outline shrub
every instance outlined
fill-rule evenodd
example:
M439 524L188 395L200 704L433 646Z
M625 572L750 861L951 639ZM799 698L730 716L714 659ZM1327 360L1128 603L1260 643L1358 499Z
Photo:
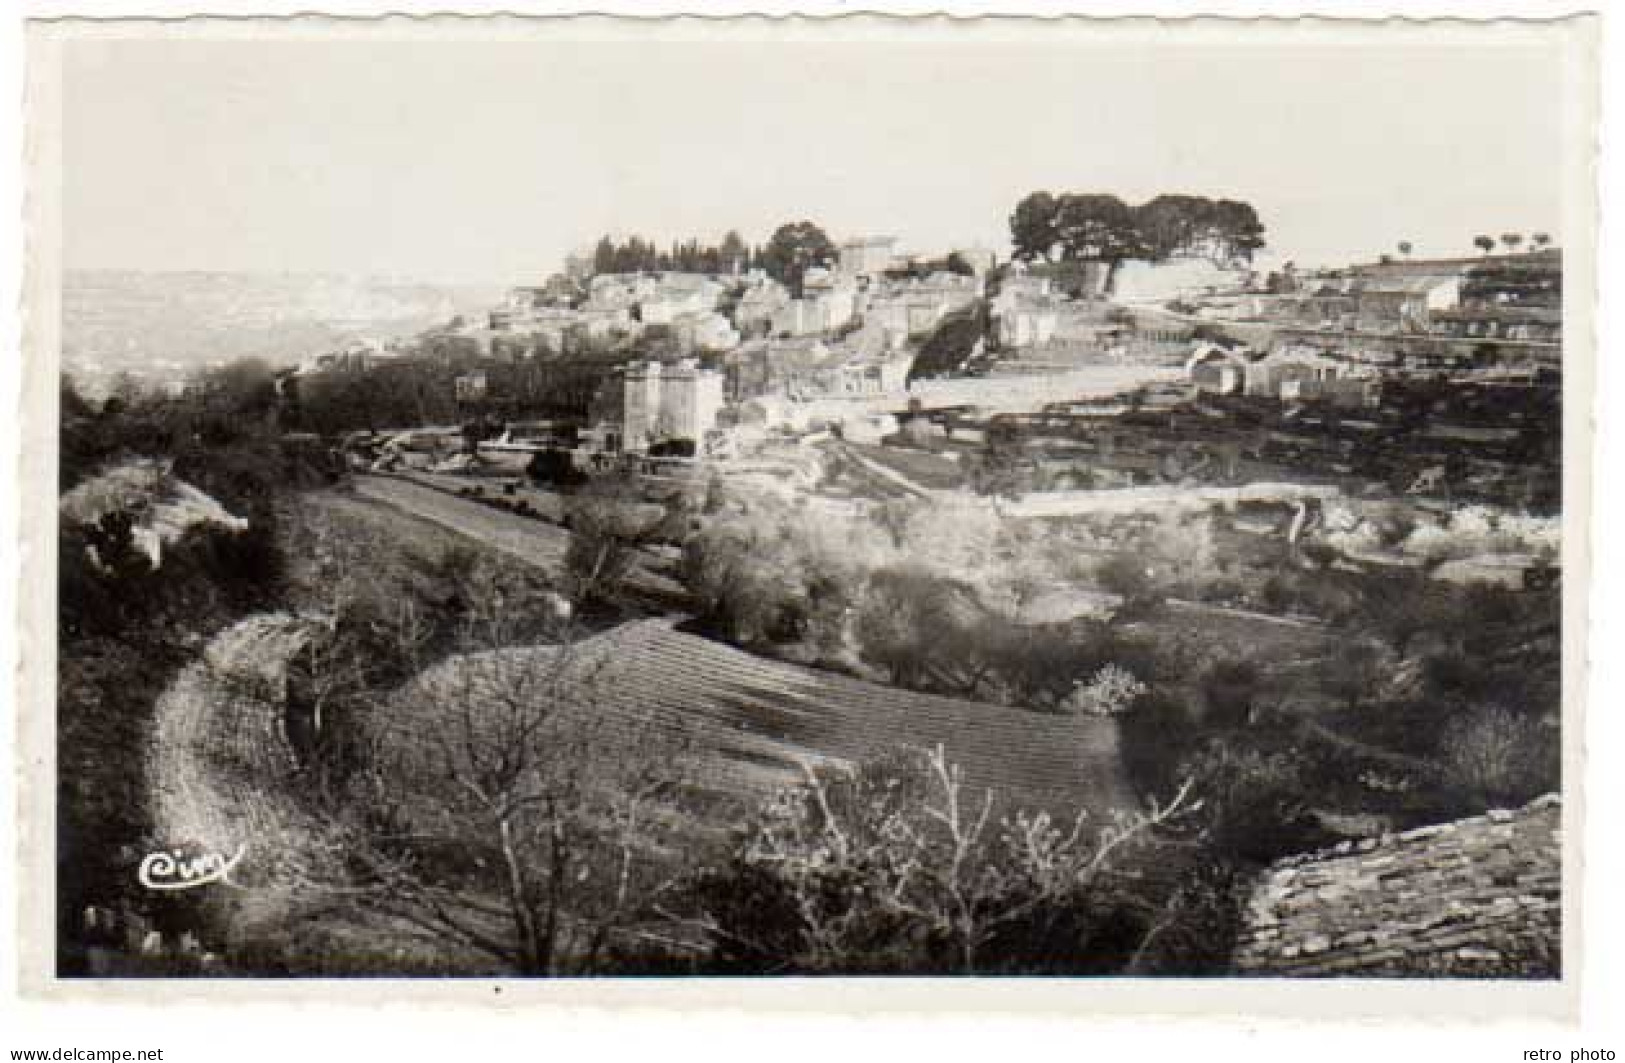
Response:
M1125 555L1118 555L1100 564L1096 571L1096 580L1103 589L1123 599L1118 615L1129 616L1140 615L1159 607L1164 599L1161 590L1147 566L1142 560Z
M596 484L572 498L566 514L571 538L563 561L572 599L578 604L599 604L613 599L635 563L637 548L646 541L648 532L630 507L638 499L629 496L626 490L609 483Z
M1231 960L1237 938L1242 928L1241 888L1245 880L1244 871L1231 860L1203 860L1180 877L1174 889L1152 920L1125 974L1180 977L1224 976L1232 973Z
M816 646L833 651L844 643L847 610L855 601L855 579L840 559L813 550L801 528L793 531L773 514L749 512L728 521L709 521L683 545L682 579L693 596L702 622L722 637L741 645L783 644L807 638Z
M588 482L588 477L576 468L570 451L556 448L550 448L536 454L527 466L527 475L538 483L563 488L574 488L582 486Z
M1138 701L1135 711L1122 717L1119 727L1121 756L1126 776L1139 794L1146 797L1168 792L1178 784L1180 769L1202 739L1198 724L1189 705L1161 689L1153 688Z
M1206 719L1210 726L1228 728L1244 725L1250 721L1261 684L1261 675L1256 665L1249 661L1220 661L1211 665L1199 680L1199 687L1206 712Z
M1107 664L1101 668L1086 682L1078 682L1061 707L1067 711L1094 715L1115 716L1130 710L1147 691L1147 686L1126 669L1116 664Z
M1440 759L1445 781L1470 807L1510 803L1520 804L1559 785L1559 752L1555 735L1536 720L1507 708L1493 704L1476 707L1453 718L1443 731L1440 744Z
M907 564L880 569L871 575L857 620L856 631L862 658L888 670L892 683L918 689L925 683L943 626L955 624L956 588L921 565Z
M1450 705L1459 705L1479 700L1490 695L1495 678L1478 662L1461 653L1454 651L1431 654L1422 659L1423 690L1430 699Z
M1181 776L1191 779L1204 801L1199 817L1213 851L1221 857L1264 863L1288 854L1312 850L1328 840L1309 817L1311 797L1319 791L1319 783L1301 752L1232 735L1211 737L1180 767Z
M1385 657L1379 646L1363 641L1349 640L1342 643L1318 671L1319 685L1327 694L1347 708L1353 709L1375 698L1384 675L1391 674L1391 655Z

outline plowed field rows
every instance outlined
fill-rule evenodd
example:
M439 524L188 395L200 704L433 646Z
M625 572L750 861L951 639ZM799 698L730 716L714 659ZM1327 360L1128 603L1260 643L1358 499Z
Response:
M670 621L652 620L629 624L576 645L561 667L551 647L509 650L446 662L422 676L420 696L407 698L396 723L411 729L415 741L434 740L437 713L448 697L490 697L495 712L495 686L522 669L555 677L552 688L586 713L659 730L687 729L701 751L704 778L717 788L748 798L800 777L800 762L857 762L908 748L943 745L974 787L992 787L1026 803L1060 810L1082 807L1101 814L1133 803L1119 764L1116 724L1101 718L1056 716L914 693L761 658L676 629Z

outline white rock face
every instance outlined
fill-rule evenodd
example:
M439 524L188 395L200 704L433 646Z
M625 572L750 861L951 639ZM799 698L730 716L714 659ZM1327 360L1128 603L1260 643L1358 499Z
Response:
M131 530L133 544L146 554L154 567L161 565L163 548L175 542L196 526L213 524L238 533L248 528L249 520L231 514L222 504L196 487L173 476L168 462L151 459L135 459L110 469L70 490L59 501L60 518L84 524L94 524L111 512L124 511L135 521Z

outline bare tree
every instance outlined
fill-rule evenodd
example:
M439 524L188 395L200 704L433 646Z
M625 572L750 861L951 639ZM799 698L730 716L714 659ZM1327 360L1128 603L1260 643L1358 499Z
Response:
M567 582L571 597L578 604L589 604L611 599L622 586L636 564L638 549L647 541L664 515L651 518L641 512L642 501L623 484L600 480L588 486L570 501L567 514L571 537L564 561Z
M552 646L508 646L509 619L497 604L469 623L463 653L432 668L397 696L377 701L367 721L364 765L353 781L347 819L359 884L378 906L453 947L523 976L598 973L648 933L653 903L680 874L674 810L684 795L682 736L609 710L601 696L612 679L610 657L577 645L563 629Z
M999 936L1053 912L1088 903L1089 892L1128 849L1195 808L1188 783L1169 802L1138 813L1120 813L1096 828L1086 812L1065 823L1043 812L1011 811L994 818L998 799L992 790L974 791L940 746L895 769L806 769L803 786L777 794L748 834L743 855L746 865L773 876L788 896L795 928L792 968L811 971L946 968L963 974L988 968L989 949ZM712 932L736 932L711 923Z

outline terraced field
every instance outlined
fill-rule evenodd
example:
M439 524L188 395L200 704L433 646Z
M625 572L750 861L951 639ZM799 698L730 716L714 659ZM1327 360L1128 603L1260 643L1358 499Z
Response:
M496 712L495 685L522 669L544 673L576 710L665 732L687 731L695 741L701 777L719 790L750 799L800 778L802 763L854 763L910 747L944 746L975 788L992 787L1027 805L1062 811L1084 808L1101 815L1134 803L1119 763L1117 725L1095 717L1062 717L914 693L761 658L676 629L670 620L649 620L627 624L574 646L562 665L551 647L512 649L446 661L421 677L417 696L404 698L392 715L393 724L419 737L443 732L445 698L489 696Z
M501 510L410 480L398 477L358 475L354 478L356 494L452 530L466 538L544 571L554 573L561 572L570 541L570 532L554 524ZM645 554L627 577L624 595L658 607L681 606L687 598L685 589L675 581L653 570L656 563Z
M569 533L554 525L494 509L412 481L396 477L356 476L355 493L365 498L392 506L422 518L453 528L471 540L545 568L554 568L561 565L569 544Z
M474 708L475 727L515 708L494 685L518 670L545 676L526 696L554 698L613 727L644 728L694 767L699 784L723 799L687 825L697 842L735 824L739 809L800 778L803 764L848 764L912 746L944 744L978 797L982 786L999 790L998 813L1017 805L1068 815L1082 808L1103 819L1132 801L1119 766L1116 724L1104 719L1051 716L906 692L760 658L677 630L669 620L628 623L572 646L561 664L557 647L523 647L448 659L423 674L375 721L381 733L438 755L458 749L457 705ZM204 659L182 671L161 698L147 762L154 824L163 843L231 855L243 846L246 856L232 876L230 926L239 939L283 942L301 969L331 974L423 972L489 973L490 960L339 897L329 903L301 888L306 879L338 881L343 870L328 863L344 850L332 828L316 819L297 796L306 784L285 734L281 693L287 661L309 634L301 618L263 613L226 630L211 644Z
M955 491L968 486L965 472L955 461L936 453L890 446L847 443L845 448L861 457L891 470L919 487L929 491Z

